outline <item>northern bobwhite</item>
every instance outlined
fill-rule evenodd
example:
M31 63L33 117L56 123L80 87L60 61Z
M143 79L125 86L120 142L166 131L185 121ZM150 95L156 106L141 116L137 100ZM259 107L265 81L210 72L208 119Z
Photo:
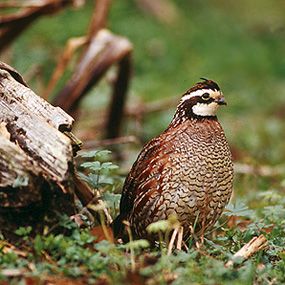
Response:
M126 179L123 189L120 204L120 213L114 222L114 231L116 236L121 236L123 227L122 222L125 220L129 222L133 234L140 239L148 237L146 229L148 225L159 220L167 219L172 214L176 215L183 229L184 238L189 236L191 227L195 223L195 231L202 233L214 225L230 198L233 186L233 165L231 153L223 130L216 116L218 106L226 104L224 97L218 85L214 81L201 78L205 81L198 83L184 93L178 106L174 117L166 130L144 146Z

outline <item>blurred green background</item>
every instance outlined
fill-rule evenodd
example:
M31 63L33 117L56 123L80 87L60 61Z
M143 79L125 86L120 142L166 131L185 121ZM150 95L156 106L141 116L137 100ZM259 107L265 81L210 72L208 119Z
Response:
M285 115L285 13L285 2L281 0L270 1L266 0L218 0L191 1L183 0L171 1L175 7L175 16L168 20L160 20L140 8L136 1L128 0L113 1L109 17L108 26L114 33L127 37L134 45L134 71L129 93L128 106L135 108L137 102L163 102L169 98L177 98L177 104L182 93L201 77L209 78L218 82L226 97L229 106L220 110L219 117L231 145L236 160L256 165L266 164L273 165L285 163L285 127L283 122ZM85 35L91 16L94 2L88 0L86 5L78 10L68 9L49 17L43 17L15 41L10 52L10 63L25 75L34 64L41 66L41 85L38 79L32 78L29 83L39 95L47 83L66 42L69 38ZM96 120L93 109L100 108L108 102L109 90L104 82L92 90L82 104L83 115L80 120L87 120L85 126ZM171 109L145 116L141 135L144 141L160 133L169 124L175 109L174 105ZM135 126L130 122L126 122L124 133L132 135L135 131ZM102 92L107 96L100 96Z

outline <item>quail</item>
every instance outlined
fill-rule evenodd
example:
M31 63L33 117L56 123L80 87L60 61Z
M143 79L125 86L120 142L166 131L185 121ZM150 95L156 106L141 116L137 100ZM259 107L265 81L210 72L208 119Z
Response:
M217 83L211 80L201 78L203 81L197 83L183 94L172 121L164 132L145 145L139 155L125 181L120 202L120 212L113 225L115 236L120 237L124 228L123 221L128 221L133 234L139 238L148 238L147 226L154 222L166 219L172 215L176 216L183 230L184 240L192 233L195 224L195 232L202 234L213 226L222 213L231 196L233 185L233 165L231 152L223 130L217 118L216 114L220 105L226 105L224 97Z

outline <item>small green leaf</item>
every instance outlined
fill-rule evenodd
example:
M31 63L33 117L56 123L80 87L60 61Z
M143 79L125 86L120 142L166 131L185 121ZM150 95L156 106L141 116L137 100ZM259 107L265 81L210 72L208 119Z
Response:
M98 156L105 156L111 153L111 151L107 150L96 150L92 151L84 152L80 153L80 156L86 158L94 158Z
M78 173L79 178L90 185L93 188L98 188L98 175L96 174L91 173L87 175L86 175L82 173Z
M109 192L105 192L102 196L103 200L106 202L109 207L113 207L115 204L115 207L118 207L120 201L121 195L122 194L116 194Z
M16 234L20 236L26 236L30 234L32 230L32 227L30 226L26 227L20 227L15 231L15 235Z
M118 166L114 164L111 162L106 162L102 163L101 167L102 169L106 169L111 170L118 169Z
M80 165L81 167L86 168L91 170L96 171L100 170L102 167L101 168L101 163L99 161L96 161L92 162L85 162Z
M126 244L125 243L125 248L130 249L130 248L137 249L141 249L148 248L150 245L148 241L144 239L139 239L141 240L137 240L131 241Z
M169 228L169 224L168 220L162 220L155 222L147 226L147 228L146 228L149 233L158 233L160 231L164 232Z
M105 175L101 175L99 178L99 183L101 186L108 185L112 185L113 183L113 178L109 177Z
M285 207L284 209L283 205L277 205L273 206L266 206L263 211L263 213L267 218L271 220L275 220L278 221L279 219L283 219L285 215Z
M249 209L247 205L244 202L240 201L236 201L236 203L234 204L231 203L227 205L226 209L225 210L224 215L231 217L232 216L247 217L251 217L254 213L254 211Z
M96 157L96 156L99 151L97 150L93 150L95 151L82 152L78 155L85 158L91 158Z
M37 235L34 240L34 248L37 255L40 255L42 250L44 249L44 243L40 235Z

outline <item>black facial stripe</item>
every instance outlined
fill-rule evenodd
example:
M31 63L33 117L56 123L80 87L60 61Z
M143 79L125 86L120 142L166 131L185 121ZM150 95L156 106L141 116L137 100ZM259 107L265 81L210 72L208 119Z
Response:
M213 102L215 98L211 98L207 100L203 100L201 96L194 96L196 97L191 97L188 99L181 102L178 106L174 117L174 121L181 121L181 122L185 119L194 118L200 119L198 118L203 118L207 117L208 118L214 119L217 117L213 116L200 116L193 113L193 106L200 103L201 104L209 104Z
M176 112L172 121L173 125L178 124L188 119L204 119L204 118L216 120L216 116L203 116L198 115L193 112L193 107L197 104L210 104L216 100L212 97L203 99L202 96L203 96L202 92L205 94L206 93L210 93L211 96L211 91L220 91L218 84L211 80L200 78L204 80L203 82L199 82L197 83L191 88L184 93L181 100L179 105L178 106ZM204 90L201 92L198 92L202 95L192 97L191 95L183 98L184 95L186 95L190 94L195 91L199 91L197 90ZM190 97L187 99L185 98Z
M183 110L183 109L188 112L189 112L190 109L192 112L192 107L195 105L199 103L202 104L209 104L213 102L214 102L215 99L211 97L209 99L205 100L200 96L194 96L196 97L192 97L186 100L181 104L178 107L178 109Z
M198 97L197 102L200 103L209 104L213 102L214 102L214 98L210 97L210 98L205 100L202 98L203 97L197 96Z

